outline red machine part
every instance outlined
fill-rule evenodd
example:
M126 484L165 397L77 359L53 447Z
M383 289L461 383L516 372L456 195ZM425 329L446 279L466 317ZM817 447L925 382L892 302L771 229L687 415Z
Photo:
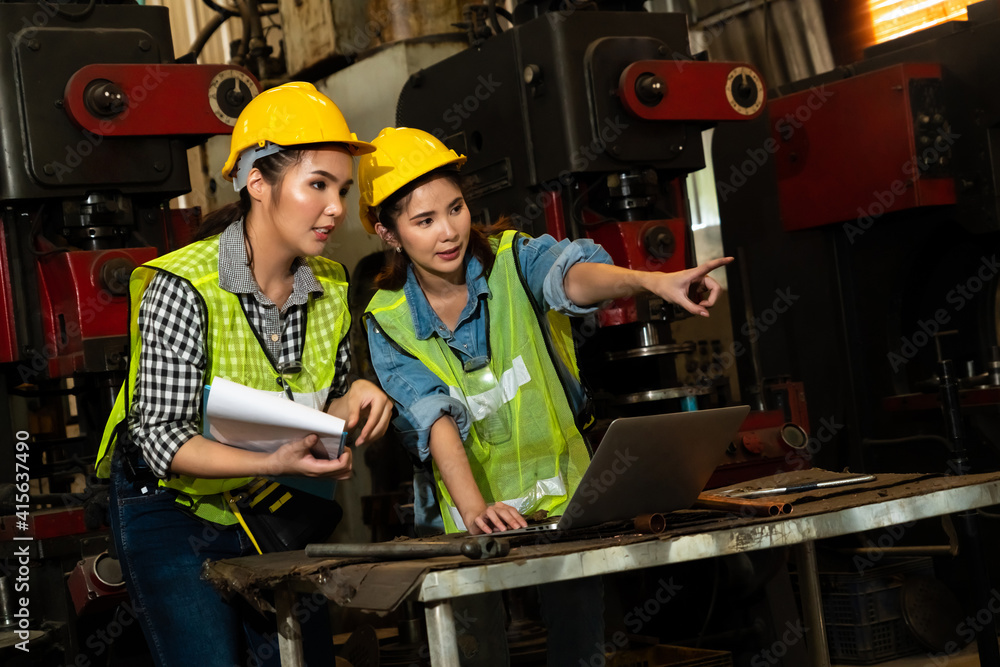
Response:
M227 88L250 92L251 97L260 91L260 85L249 71L244 68L226 65L146 64L92 64L79 69L67 83L64 102L65 108L71 119L84 130L103 136L149 136L229 134L240 111L249 99L228 102L225 98ZM141 105L141 115L131 112Z
M188 245L193 239L194 233L199 225L201 218L201 211L200 207L179 209L172 209L161 211L161 219L164 229L164 238L168 240L166 251L172 251Z
M747 415L726 457L725 463L717 468L705 488L715 488L726 486L784 471L799 470L811 467L809 445L809 423L803 383L786 381L768 386L771 390L780 392L786 396L787 413L783 410L753 411Z
M861 232L883 213L923 206L953 204L956 200L953 178L929 178L921 161L926 150L934 150L940 139L931 132L920 139L929 145L917 148L911 82L942 79L940 64L901 64L776 99L768 103L773 134L758 151L774 155L783 228L790 231L855 220ZM761 164L747 151L754 173ZM872 112L861 120L859 108Z
M115 606L128 598L120 564L106 552L80 560L67 579L67 584L77 615L81 616L86 613L95 612Z
M63 377L76 371L104 369L103 362L124 364L124 359L95 360L87 358L87 353L98 354L127 345L128 297L128 278L133 268L156 257L157 249L149 247L95 251L76 251L50 254L40 258L37 264L40 302L45 343L42 354L47 362L49 377ZM102 339L111 345L106 348L101 347Z
M635 116L648 120L717 122L753 119L762 113L766 92L762 77L757 70L748 64L727 62L706 62L686 60L647 60L636 62L626 67L619 80L618 95L626 109Z
M69 509L47 510L39 510L30 512L27 519L28 525L27 531L17 527L18 518L13 515L0 516L0 540L11 541L17 536L21 538L29 534L33 540L38 540L82 534L89 532L84 520L84 511L82 507L74 507Z
M4 227L0 224L0 363L9 363L17 360L17 338L14 324L13 303L13 296L10 277L10 266L6 244L6 233Z
M617 266L638 270L671 272L685 269L687 256L686 235L687 224L684 219L605 223L587 229L587 236L602 246L610 255ZM635 298L616 299L610 306L599 311L598 315L601 326L610 326L638 321ZM648 237L666 233L673 237L674 251L670 258L660 259L649 254L645 244Z

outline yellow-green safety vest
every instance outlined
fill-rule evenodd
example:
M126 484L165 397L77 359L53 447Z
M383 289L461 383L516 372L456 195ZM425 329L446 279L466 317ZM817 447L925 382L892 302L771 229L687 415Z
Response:
M472 473L486 503L505 502L525 515L543 509L550 515L562 514L589 461L589 452L576 422L565 388L552 359L558 356L578 381L579 375L568 317L550 310L540 317L519 268L515 230L490 240L497 257L487 282L492 296L488 299L488 338L491 352L490 365L498 387L489 398L465 392L469 382L463 365L444 340L436 336L421 341L416 337L411 311L403 290L377 292L366 310L392 345L421 362L445 383L451 395L469 407L470 420L474 422L464 443ZM444 526L448 534L466 529L435 463L433 469ZM477 424L496 415L505 406L509 413L510 440L493 444L481 438Z
M160 257L134 269L130 279L130 361L127 381L122 387L104 431L96 468L98 478L110 478L111 462L116 443L116 427L127 415L136 384L141 346L138 324L139 305L145 292L158 270L176 276L190 283L200 297L207 315L204 325L207 366L204 377L207 384L220 377L257 389L282 393L282 382L291 390L296 401L323 410L329 386L333 383L337 350L350 325L346 272L340 264L322 257L304 257L324 291L322 295L310 294L306 310L306 331L300 372L279 374L260 339L250 325L238 296L219 287L219 234ZM188 506L199 517L224 525L234 525L237 521L220 494L244 485L253 478L208 479L172 474L159 484L179 492L178 501Z

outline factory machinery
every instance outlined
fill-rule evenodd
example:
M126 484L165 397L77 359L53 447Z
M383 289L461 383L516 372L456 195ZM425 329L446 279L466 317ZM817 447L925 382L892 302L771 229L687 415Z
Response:
M141 644L113 553L101 525L103 493L97 484L74 490L69 480L91 469L100 433L127 364L127 280L134 266L186 243L200 212L167 208L166 202L190 189L185 150L211 135L226 133L259 86L251 71L235 66L198 66L173 54L165 8L130 5L52 4L0 3L0 24L8 27L9 47L0 52L0 138L4 148L0 192L4 205L0 257L0 410L10 428L0 432L0 454L6 463L24 448L31 481L25 503L13 462L0 469L4 612L0 636L20 639L17 596L20 550L27 544L32 605L26 626L36 647L31 664L70 664L81 657L97 664L140 664ZM685 16L645 13L637 1L593 4L521 2L511 16L491 3L473 11L468 31L475 47L411 77L399 97L398 124L426 128L469 157L470 206L481 223L509 214L525 232L599 241L622 267L671 272L695 265L684 176L705 166L701 131L715 125L750 125L765 112L767 94L760 73L747 63L709 63L690 51ZM695 383L680 380L678 359L706 360L732 372L723 350L673 337L670 324L687 315L653 297L621 299L575 329L581 364L594 392L599 417L710 407L731 402L725 372L704 374ZM786 373L767 382L753 382L755 407L718 478L718 485L804 464L811 432L803 385ZM257 72L267 71L267 53L249 21L249 47L239 54ZM781 563L775 561L753 573L757 589Z
M955 457L941 415L941 384L955 382L967 426L962 435L969 455L952 463L952 472L997 470L1000 433L996 408L1000 394L997 258L1000 208L998 134L1000 99L988 58L1000 37L1000 6L985 2L969 6L969 20L950 22L867 49L863 61L774 91L759 119L716 130L714 160L726 253L735 254L746 270L729 274L734 320L747 314L768 326L757 335L757 354L738 358L741 378L794 375L809 387L810 413L827 425L831 467L878 470L945 470ZM951 360L947 375L940 363Z
M100 436L126 367L128 356L128 281L133 267L186 243L201 213L198 209L169 209L167 201L190 190L186 149L212 135L229 133L240 111L260 89L252 72L238 66L192 64L175 59L166 8L91 3L0 3L0 22L7 37L0 54L0 136L4 157L0 164L0 379L0 564L0 648L4 664L95 664L114 663L110 656L128 651L127 635L138 635L137 655L145 651L125 594L120 569L102 524L107 490L81 482L91 472ZM12 646L30 638L30 654ZM125 656L117 664L142 664ZM27 610L18 601L30 599Z
M761 115L768 94L760 73L748 63L708 62L690 51L686 15L647 12L634 0L580 4L532 0L518 3L511 16L490 2L481 12L485 30L469 32L481 36L471 48L411 76L399 96L396 124L424 128L470 159L463 169L470 208L478 222L489 223L508 215L521 230L562 238L589 238L605 247L617 265L632 269L672 272L696 265L684 176L705 167L701 131L719 124L741 125ZM729 404L730 358L717 342L675 340L670 324L690 315L655 296L620 298L574 329L581 369L594 395L598 417L644 414ZM803 385L783 377L768 383L756 399L757 407L731 451L730 466L712 481L719 485L785 468L805 466L809 421Z
M877 472L989 472L1000 467L1000 330L998 324L1000 225L1000 92L992 63L1000 36L1000 4L983 2L968 7L968 20L950 22L867 49L861 62L774 91L762 116L739 127L720 127L715 136L714 159L725 248L745 266L730 282L733 311L769 324L757 342L757 356L739 359L741 378L793 374L809 387L810 411L827 429L819 445L827 467ZM994 511L952 516L952 539L963 558L956 562L955 590L963 593L966 611L979 609L997 576L994 557L977 563L981 549L995 553L998 544ZM992 620L979 632L981 664L1000 664ZM782 297L792 302L776 312ZM941 533L929 539L948 541Z

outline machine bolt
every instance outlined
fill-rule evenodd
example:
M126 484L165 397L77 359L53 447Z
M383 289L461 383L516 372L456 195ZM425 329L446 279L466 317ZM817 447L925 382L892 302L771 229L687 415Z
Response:
M666 45L660 45L658 48L658 53L662 56L667 56L669 52L669 50Z
M142 51L149 51L152 45L150 41L146 39L143 39L138 42L138 48Z
M620 148L616 145L610 147L610 152L614 155L619 155L621 151L620 152Z
M658 76L648 73L638 76L635 85L635 92L636 96L644 105L652 107L657 105L662 101L666 93L666 84L664 80Z
M110 81L102 79L97 79L88 84L84 92L84 102L89 112L96 117L110 118L120 114L127 106L127 99L125 93L119 85Z
M43 166L43 173L50 176L54 175L55 171L54 167L49 164L47 164Z
M165 166L162 161L157 161L153 163L153 167L155 171L161 172L165 170Z
M930 117L925 114L920 114L917 119L919 124L923 126L927 125L930 121Z
M228 103L236 107L241 107L245 102L245 98L243 90L238 86L226 92L225 96Z
M523 71L523 79L526 84L530 86L537 86L542 82L543 76L541 68L535 64L528 64Z
M41 46L37 40L30 40L27 42L27 46L31 51L36 51L40 50L40 46Z

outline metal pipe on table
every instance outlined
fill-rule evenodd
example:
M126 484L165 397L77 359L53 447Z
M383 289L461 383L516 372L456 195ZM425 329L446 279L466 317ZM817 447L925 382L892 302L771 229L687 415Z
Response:
M807 628L811 630L808 641L809 652L811 656L810 664L814 667L831 667L822 607L822 602L815 546L815 542L809 541L795 546L796 562L798 570L803 611Z
M306 557L329 558L370 558L382 560L398 560L443 557L448 556L464 556L471 559L478 560L506 556L510 550L510 542L488 535L481 535L458 540L424 541L407 541L357 544L349 543L320 543L306 545L305 552Z
M765 500L757 500L719 496L703 493L698 496L693 506L697 508L718 510L735 513L745 516L777 516L781 514L790 514L793 506L788 502Z

